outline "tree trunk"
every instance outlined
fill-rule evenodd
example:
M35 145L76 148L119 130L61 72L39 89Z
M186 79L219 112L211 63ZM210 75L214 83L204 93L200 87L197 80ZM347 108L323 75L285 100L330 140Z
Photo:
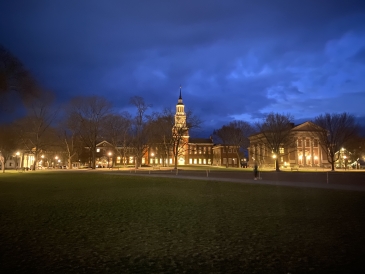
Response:
M276 171L280 171L279 160L277 157L275 160L275 163Z
M91 154L92 158L91 161L92 169L95 169L96 158L95 153L95 149L97 148L93 147L92 150L93 148L92 152L92 156Z
M174 156L174 169L177 169L177 165L178 161L177 159L178 157L177 152Z

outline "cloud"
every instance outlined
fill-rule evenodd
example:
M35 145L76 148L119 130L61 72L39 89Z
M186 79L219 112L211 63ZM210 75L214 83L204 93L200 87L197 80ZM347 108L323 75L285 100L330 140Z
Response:
M186 108L192 110L205 121L203 127L215 128L234 119L256 120L271 111L290 112L299 119L313 116L326 111L350 110L358 115L365 115L364 107L360 103L364 95L365 53L365 2L360 0L347 0L299 1L283 0L233 1L199 0L187 3L182 1L46 1L39 0L32 3L25 1L3 1L0 5L0 24L7 27L0 30L1 41L33 72L42 84L56 92L60 101L64 102L75 95L99 94L106 97L114 103L116 108L130 110L129 98L135 95L143 96L148 103L152 103L155 111L168 107L175 108L181 83Z

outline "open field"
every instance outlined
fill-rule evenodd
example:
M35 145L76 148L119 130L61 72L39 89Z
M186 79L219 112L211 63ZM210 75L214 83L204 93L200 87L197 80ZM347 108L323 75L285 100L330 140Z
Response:
M140 177L97 172L49 172L0 173L0 272L5 273L78 273L241 273L346 273L365 270L363 260L365 253L365 192L249 184L236 184L227 182L195 180L179 178Z

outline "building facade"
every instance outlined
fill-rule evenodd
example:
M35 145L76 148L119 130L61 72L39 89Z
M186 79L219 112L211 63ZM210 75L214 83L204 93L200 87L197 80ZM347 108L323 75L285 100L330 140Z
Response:
M213 165L216 166L236 167L240 167L241 164L240 164L238 155L239 151L239 147L235 146L225 145L223 145L218 144L213 146Z
M329 163L327 159L327 155L321 147L318 139L312 129L313 127L311 122L305 122L292 128L292 132L294 137L294 142L289 146L284 146L280 148L279 155L275 155L272 151L262 140L260 133L249 137L250 142L249 151L249 161L255 161L262 166L270 166L274 165L276 157L281 167L287 167L296 165L304 167L328 167Z

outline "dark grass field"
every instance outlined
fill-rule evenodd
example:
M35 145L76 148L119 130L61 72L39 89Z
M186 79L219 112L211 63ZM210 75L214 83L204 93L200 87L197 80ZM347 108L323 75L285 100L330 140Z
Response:
M124 176L91 172L36 172L19 174L0 174L0 273L352 273L365 269L365 192L358 192L245 184L177 179Z

